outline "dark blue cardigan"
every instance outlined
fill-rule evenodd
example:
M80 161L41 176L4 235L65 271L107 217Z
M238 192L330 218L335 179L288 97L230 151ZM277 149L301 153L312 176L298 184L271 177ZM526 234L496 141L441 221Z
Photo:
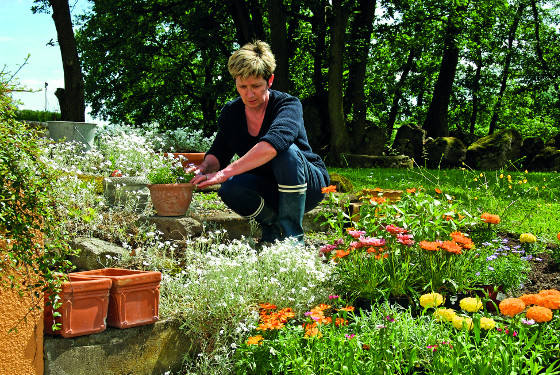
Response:
M243 156L254 146L261 141L267 141L279 153L287 149L293 144L297 146L308 161L321 170L325 177L325 181L329 181L329 176L324 163L320 157L313 152L309 144L304 124L302 105L298 98L276 90L269 90L269 100L264 118L259 134L255 137L249 134L245 114L245 107L240 97L229 102L224 106L218 119L218 131L213 144L207 154L212 154L220 161L220 169L226 168L234 155ZM273 177L270 162L249 172L268 178Z

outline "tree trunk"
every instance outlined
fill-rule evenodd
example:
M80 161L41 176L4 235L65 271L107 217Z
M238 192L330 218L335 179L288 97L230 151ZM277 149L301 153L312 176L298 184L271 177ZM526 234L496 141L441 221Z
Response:
M290 91L289 68L289 52L287 36L287 10L282 0L267 0L268 12L269 15L271 48L276 58L276 71L274 81L274 88L280 91L288 92Z
M479 98L479 93L481 76L483 60L482 59L482 48L478 45L476 53L477 54L476 61L476 70L472 90L472 98L473 96L472 105L473 106L470 121L470 126L469 133L474 136L474 132L477 119Z
M459 48L457 40L462 30L459 24L464 16L463 14L458 14L459 8L457 9L452 9L450 13L444 42L444 49L438 78L435 85L432 99L423 126L426 131L428 137L434 138L448 136L449 132L448 125L448 108L453 88L453 84L459 59Z
M52 16L57 32L58 41L61 53L64 73L64 82L65 86L63 91L59 91L60 97L58 97L61 108L65 107L67 112L67 118L62 117L62 120L81 122L85 122L85 108L84 87L81 67L72 26L71 18L68 0L48 0L53 10Z
M332 14L330 60L328 76L328 109L331 132L331 137L330 154L333 163L338 164L342 162L341 154L348 151L348 136L343 109L343 79L345 36L348 12L342 4L343 0L333 0L332 3L333 16Z
M506 90L512 56L514 52L513 47L513 43L515 39L516 32L524 9L527 5L523 3L519 4L519 5L508 36L508 50L504 64L504 68L502 72L502 77L500 90L497 96L497 99L493 109L492 116L489 127L489 135L494 133L496 129L496 126L501 108L502 99Z
M316 5L313 10L312 25L312 37L315 42L315 46L313 66L313 82L317 96L323 98L327 95L326 94L322 70L326 47L326 13L325 11L326 5L324 0L320 0L320 3Z
M236 33L238 41L241 46L251 41L255 36L251 20L246 4L245 0L231 0L230 7L232 18L236 29Z
M366 119L367 111L364 92L366 71L371 43L371 37L373 30L373 21L375 17L376 0L359 0L358 4L357 13L353 22L351 42L354 45L348 50L355 51L353 58L349 66L349 74L346 98L349 107L346 113L353 112L352 131L352 141L353 147L359 147L364 140Z
M410 72L412 69L415 56L415 50L414 46L411 46L408 57L407 62L400 77L399 81L396 86L390 111L386 129L385 133L388 139L391 137L398 112L400 106L399 103L402 96L402 89Z

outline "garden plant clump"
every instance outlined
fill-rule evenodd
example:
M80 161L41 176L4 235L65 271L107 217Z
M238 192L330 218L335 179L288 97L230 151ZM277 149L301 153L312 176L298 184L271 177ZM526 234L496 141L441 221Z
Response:
M105 239L127 249L125 256L102 260L108 266L162 271L160 317L181 319L183 329L194 339L192 351L185 354L184 373L215 374L244 373L385 373L528 373L550 368L549 374L558 372L559 318L553 301L547 307L531 303L540 291L559 288L536 283L534 271L542 259L554 260L557 256L557 222L542 227L543 216L557 211L557 176L519 172L476 172L468 170L374 170L344 169L360 194L359 216L347 210L351 198L329 187L319 220L326 220L330 229L322 233L307 233L307 248L296 251L290 242L279 242L255 251L253 239L226 240L226 234L207 223L202 236L178 241L164 240L156 228L138 219L153 212L151 205L140 213L131 206L111 207L92 181L78 178L79 173L109 176L116 168L128 175L152 172L163 159L149 137L128 129L101 132L99 147L70 159L64 145L41 141L41 161L54 172L52 194L67 242L80 235ZM520 298L525 307L511 316L509 308L488 311L485 297L476 297L475 288L485 283L504 287L501 299ZM195 192L191 210L224 210L215 192ZM377 187L403 191L399 200L387 200ZM135 146L129 152L116 146L129 136ZM396 296L408 299L408 308L391 302ZM358 308L356 301L367 300L370 308ZM459 298L456 307L448 307L451 298Z

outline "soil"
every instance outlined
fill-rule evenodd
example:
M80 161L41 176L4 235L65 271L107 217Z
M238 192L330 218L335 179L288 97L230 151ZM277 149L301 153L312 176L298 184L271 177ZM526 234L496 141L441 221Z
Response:
M529 277L530 281L526 283L524 287L520 292L528 294L537 293L541 290L552 289L560 290L560 266L555 263L550 253L543 253L538 255L531 261L532 271Z
M530 261L532 271L529 276L529 280L521 290L515 292L515 295L530 294L538 293L540 290L553 289L560 290L560 263L556 263L552 255L555 251L556 255L560 250L557 244L547 244L545 252L535 255ZM510 244L514 244L518 242L518 237L512 234L507 234L502 237L507 237Z

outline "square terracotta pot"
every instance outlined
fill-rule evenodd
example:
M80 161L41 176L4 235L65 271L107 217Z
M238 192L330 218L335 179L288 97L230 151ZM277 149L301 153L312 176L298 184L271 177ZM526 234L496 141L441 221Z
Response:
M108 278L113 282L110 290L109 305L107 319L108 326L119 328L126 328L155 323L159 318L159 289L161 278L161 273L156 271L145 271L114 268L107 268L95 270L71 273L77 275L94 278Z
M44 330L46 334L59 335L66 338L102 332L106 329L106 324L109 300L109 293L112 283L110 279L106 278L91 279L91 278L69 275L69 280L62 284L60 294L62 306L56 310L62 315L54 318L52 306L47 304L48 299L48 295L45 296ZM61 324L60 330L53 330L52 326L54 322Z

